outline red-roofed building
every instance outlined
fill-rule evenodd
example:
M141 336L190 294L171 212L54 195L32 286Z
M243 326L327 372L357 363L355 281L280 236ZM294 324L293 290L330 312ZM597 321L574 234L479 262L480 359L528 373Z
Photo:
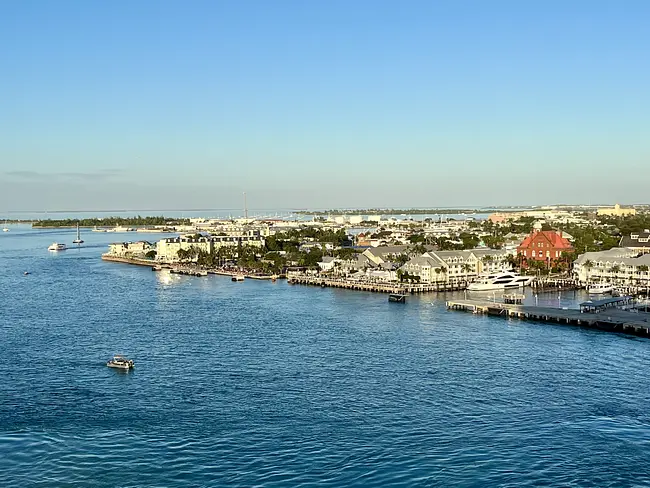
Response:
M549 263L558 260L564 253L573 251L573 247L567 238L563 237L562 232L550 231L534 231L523 240L517 248L517 254L528 260L544 261Z

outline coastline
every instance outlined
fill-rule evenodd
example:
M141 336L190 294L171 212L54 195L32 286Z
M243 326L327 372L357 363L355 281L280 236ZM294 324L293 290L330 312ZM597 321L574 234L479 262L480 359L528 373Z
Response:
M286 275L282 274L274 275L256 275L246 271L241 273L235 270L231 271L214 268L209 268L205 269L194 266L175 264L163 263L152 260L139 258L130 258L114 256L107 254L102 254L101 259L107 261L125 264L150 267L155 271L160 271L164 269L168 269L179 274L194 274L195 272L204 271L208 274L224 276L230 277L236 274L242 274L246 279L263 280L286 279Z

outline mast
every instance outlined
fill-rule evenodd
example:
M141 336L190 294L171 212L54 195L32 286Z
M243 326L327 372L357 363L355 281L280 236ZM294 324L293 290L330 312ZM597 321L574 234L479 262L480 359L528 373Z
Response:
M244 215L246 222L248 219L248 212L247 205L246 192L243 192L244 208Z

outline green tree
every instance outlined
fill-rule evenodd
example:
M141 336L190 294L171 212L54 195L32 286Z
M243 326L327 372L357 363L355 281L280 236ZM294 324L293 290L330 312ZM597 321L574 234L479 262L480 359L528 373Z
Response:
M411 259L408 255L409 254L402 253L398 255L392 260L396 263L401 266L403 265Z
M427 251L426 247L422 244L421 243L417 243L412 245L407 248L407 252L412 256L420 256L426 252L428 252Z

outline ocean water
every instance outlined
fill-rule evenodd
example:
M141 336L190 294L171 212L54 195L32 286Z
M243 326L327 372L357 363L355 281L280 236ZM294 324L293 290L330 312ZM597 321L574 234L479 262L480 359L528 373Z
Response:
M388 303L384 295L253 281L234 283L225 277L182 277L99 260L109 240L129 239L131 235L85 233L86 244L57 254L45 250L52 241L71 243L75 231L35 230L16 225L0 239L0 487L28 487L362 486L650 486L650 340L564 326L506 320L445 311L443 296L410 297L406 305ZM127 374L104 366L113 353L123 353L134 359L136 368Z

